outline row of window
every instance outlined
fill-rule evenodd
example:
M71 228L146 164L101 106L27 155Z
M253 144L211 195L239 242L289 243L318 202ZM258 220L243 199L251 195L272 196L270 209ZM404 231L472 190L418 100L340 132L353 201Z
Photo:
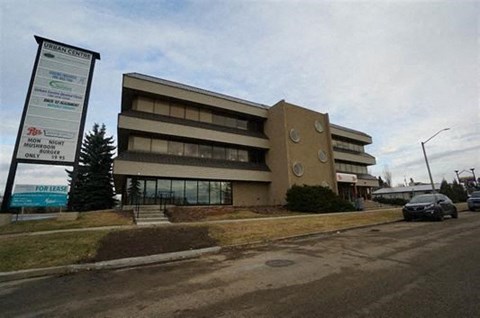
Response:
M188 143L134 136L130 136L129 143L129 150L167 154L178 156L209 158L223 160L246 162L259 162L256 154L252 153L250 154L248 150L219 146L215 146L204 144Z
M368 174L368 171L366 166L357 165L344 163L339 162L335 162L335 167L337 171L345 172L349 172L359 174Z
M336 148L346 150L363 153L364 151L364 147L361 145L356 144L344 141L336 140L332 140L332 144L334 148Z
M232 186L231 182L225 181L186 180L166 179L157 179L127 178L126 204L154 205L162 203L161 201L167 199L169 203L177 205L232 205Z
M216 125L238 129L245 130L259 131L260 128L258 123L239 118L232 116L227 116L213 112L210 110L178 103L161 100L156 100L144 97L138 97L133 104L133 109L140 111L154 113L177 118L187 119L189 120L215 124Z

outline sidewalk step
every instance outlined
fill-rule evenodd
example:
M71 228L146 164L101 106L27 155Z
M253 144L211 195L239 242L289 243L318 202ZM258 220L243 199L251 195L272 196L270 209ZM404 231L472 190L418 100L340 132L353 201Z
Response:
M139 221L136 223L138 226L145 225L151 225L166 224L170 224L170 222L168 221Z

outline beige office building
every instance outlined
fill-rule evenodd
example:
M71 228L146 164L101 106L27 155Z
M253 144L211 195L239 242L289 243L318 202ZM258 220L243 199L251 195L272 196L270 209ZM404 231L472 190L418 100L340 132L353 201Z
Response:
M205 205L265 206L285 204L285 192L294 184L320 185L328 187L346 198L351 199L358 194L369 195L372 187L378 186L378 181L367 173L367 166L375 164L375 158L365 153L364 147L373 141L367 134L329 123L328 114L316 112L284 101L268 106L197 88L136 73L124 74L122 92L122 108L118 118L118 156L114 162L114 174L117 193L122 194L123 205L132 204L129 192L134 181L140 190L140 205L159 204L160 197L172 196L176 205Z

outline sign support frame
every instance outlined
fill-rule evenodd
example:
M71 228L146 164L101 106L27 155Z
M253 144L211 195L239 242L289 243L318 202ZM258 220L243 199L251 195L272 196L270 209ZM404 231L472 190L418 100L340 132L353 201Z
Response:
M8 213L12 194L13 187L18 166L18 163L37 164L43 164L67 166L73 165L73 173L71 183L71 189L73 188L77 180L78 163L82 144L88 105L89 98L95 63L96 59L100 60L100 54L96 52L48 39L40 36L34 35L34 37L38 45L37 51L34 64L26 97L12 157L0 212ZM73 162L62 162L43 160L17 159L17 158L22 132L24 126L30 99L42 49L42 45L46 41L53 44L62 46L88 53L92 55L87 83L84 98L82 112L78 134L75 157Z

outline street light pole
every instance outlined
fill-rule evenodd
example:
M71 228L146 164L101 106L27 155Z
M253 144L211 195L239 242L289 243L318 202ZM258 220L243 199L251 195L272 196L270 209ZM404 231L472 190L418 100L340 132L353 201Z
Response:
M435 193L435 188L431 172L427 157L424 144L427 142L421 142L423 152L427 168L429 176L432 189L432 193Z
M461 182L459 176L459 170L455 170L455 171L459 185Z
M436 192L432 176L428 160L427 155L425 149L425 144L436 136L443 131L449 130L451 128L444 128L436 133L424 142L421 142L421 144L425 160L429 176L432 189L432 193L434 193Z

